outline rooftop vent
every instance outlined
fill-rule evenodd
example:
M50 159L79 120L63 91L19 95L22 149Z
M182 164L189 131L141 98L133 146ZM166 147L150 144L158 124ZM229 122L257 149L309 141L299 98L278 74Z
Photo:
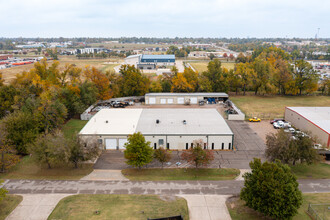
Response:
M158 118L156 121L156 124L159 124L160 122L160 120Z
M185 125L186 124L186 120L183 120L183 124Z
M106 120L105 123L108 123L108 120Z

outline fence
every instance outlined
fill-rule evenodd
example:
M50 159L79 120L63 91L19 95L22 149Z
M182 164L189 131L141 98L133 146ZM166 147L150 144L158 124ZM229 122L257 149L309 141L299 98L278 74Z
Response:
M310 204L309 203L307 212L312 219L317 220L330 220L330 204Z

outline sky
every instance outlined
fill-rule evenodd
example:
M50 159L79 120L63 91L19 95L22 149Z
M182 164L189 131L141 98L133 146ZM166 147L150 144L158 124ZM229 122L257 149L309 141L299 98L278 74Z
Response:
M241 38L254 37L260 38L275 37L286 37L290 38L297 37L307 38L314 37L319 28L319 38L330 38L330 0L213 0L0 0L0 18L1 22L0 37L223 37L232 38L237 37Z

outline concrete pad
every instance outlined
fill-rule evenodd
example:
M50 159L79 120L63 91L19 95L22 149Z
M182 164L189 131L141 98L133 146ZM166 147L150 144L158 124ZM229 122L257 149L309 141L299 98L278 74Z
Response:
M188 201L187 202L189 211L190 220L201 220L199 219L208 220L231 220L231 218L225 203L227 199L230 196L226 195L177 195L184 198Z
M7 220L43 220L47 219L57 204L57 203L62 199L72 194L23 194L23 200L6 219Z
M96 169L98 170L93 170L90 174L80 179L83 180L100 181L114 180L127 181L129 180L123 176L121 172L121 170L108 170Z

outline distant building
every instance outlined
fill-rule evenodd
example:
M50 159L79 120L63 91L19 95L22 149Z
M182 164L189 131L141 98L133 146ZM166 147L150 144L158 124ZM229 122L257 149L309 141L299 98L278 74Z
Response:
M307 132L311 132L312 135L317 137L323 146L330 148L330 107L286 107L285 112L285 120L290 122L294 126L302 131Z
M174 66L175 64L175 55L147 55L137 54L139 55L134 55L128 56L125 60L125 64L132 65L139 69L148 69L146 70L156 69L159 67L163 67Z
M13 55L11 54L0 54L0 60L6 60L13 57Z

